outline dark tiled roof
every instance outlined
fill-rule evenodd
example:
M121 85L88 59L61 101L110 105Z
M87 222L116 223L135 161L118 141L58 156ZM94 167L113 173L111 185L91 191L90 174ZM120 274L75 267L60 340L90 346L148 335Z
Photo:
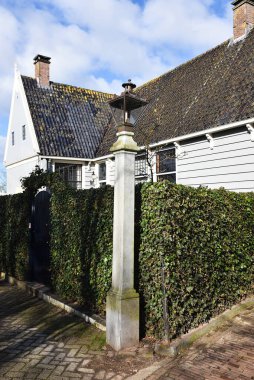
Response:
M136 92L150 103L141 112L135 126L135 139L140 146L149 143L153 143L226 124L254 117L254 28L243 41L233 44L228 41L163 75L137 88ZM41 89L37 87L36 81L30 78L23 77L24 84L36 131L43 154L78 157L99 157L109 153L109 148L116 139L116 131L107 102L112 95L82 89L53 83L50 90Z
M143 85L136 90L141 97L150 101L137 121L135 127L135 139L140 146L149 143L153 143L226 124L233 122L247 119L254 116L254 28L245 40L232 45L228 41L163 75ZM108 129L98 153L102 155L107 152L114 139L112 130Z
M111 122L112 115L109 107L107 103L112 97L112 95L104 93L51 82L50 88L42 88L38 86L36 80L28 77L22 76L22 78L31 114L39 144L41 154L52 156L87 158L94 158L108 126Z

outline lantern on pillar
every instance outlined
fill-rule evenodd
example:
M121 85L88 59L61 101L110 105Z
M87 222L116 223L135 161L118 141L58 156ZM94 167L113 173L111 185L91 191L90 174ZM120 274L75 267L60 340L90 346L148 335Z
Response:
M121 84L124 89L120 96L116 96L111 100L109 102L117 122L119 126L125 125L125 127L132 127L135 122L136 115L135 111L146 105L147 105L147 101L141 98L132 91L136 88L136 85L131 82L131 79L129 79L128 82Z

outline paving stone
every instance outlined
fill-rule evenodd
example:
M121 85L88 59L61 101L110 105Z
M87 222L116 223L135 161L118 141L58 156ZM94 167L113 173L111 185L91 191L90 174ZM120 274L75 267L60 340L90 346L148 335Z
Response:
M71 372L75 371L77 367L78 363L70 363L68 367L66 368L66 372L70 371Z
M49 379L50 377L51 372L52 374L52 370L43 370L43 371L40 375L39 373L38 379Z
M88 365L91 361L92 360L86 359L82 362L82 364L80 365L84 366Z
M113 379L111 378L116 375L115 374L114 372L109 372L110 373L107 373L105 378L106 380Z
M32 379L69 380L73 379L92 380L123 380L132 379L139 380L143 379L152 380L229 380L253 380L253 370L254 352L253 348L254 334L254 310L246 310L232 326L230 324L221 331L211 333L207 336L202 338L187 351L174 359L170 358L154 366L153 371L144 376L136 370L155 362L153 358L144 356L149 349L149 345L131 350L118 354L105 346L98 350L95 338L99 333L91 333L90 327L86 327L87 333L75 334L69 333L68 324L72 327L76 320L73 316L67 316L57 309L29 296L25 292L6 286L2 287L0 283L0 379ZM63 329L61 322L64 317L66 325ZM127 356L128 352L133 352L134 356ZM7 301L11 307L6 308ZM61 334L59 334L58 326L60 326ZM35 319L32 315L36 315L36 324ZM145 372L150 368L144 368ZM68 334L64 335L65 330Z
M72 379L73 378L81 378L82 376L78 373L70 372L66 371L63 373L63 377L64 376L68 377Z
M94 378L99 380L103 380L105 376L106 371L104 370L99 371L98 373L96 373Z
M90 374L95 372L94 369L84 368L78 368L78 371L84 373Z

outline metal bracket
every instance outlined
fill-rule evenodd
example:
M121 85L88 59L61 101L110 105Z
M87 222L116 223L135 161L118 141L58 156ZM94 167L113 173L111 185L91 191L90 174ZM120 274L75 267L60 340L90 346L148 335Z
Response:
M254 143L254 128L252 124L247 124L246 126L248 130L248 131L250 134L251 141L253 141Z
M214 148L214 139L211 134L206 134L206 137L207 139L210 144L210 149L213 150Z

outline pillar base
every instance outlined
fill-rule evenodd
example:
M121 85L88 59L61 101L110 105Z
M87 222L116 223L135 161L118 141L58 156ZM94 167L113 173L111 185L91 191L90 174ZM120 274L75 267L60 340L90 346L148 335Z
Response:
M130 347L137 345L139 342L139 294L133 289L124 291L123 293L118 293L111 289L107 296L106 313L106 322L107 330L106 334L107 338L107 342L111 347L117 351Z

